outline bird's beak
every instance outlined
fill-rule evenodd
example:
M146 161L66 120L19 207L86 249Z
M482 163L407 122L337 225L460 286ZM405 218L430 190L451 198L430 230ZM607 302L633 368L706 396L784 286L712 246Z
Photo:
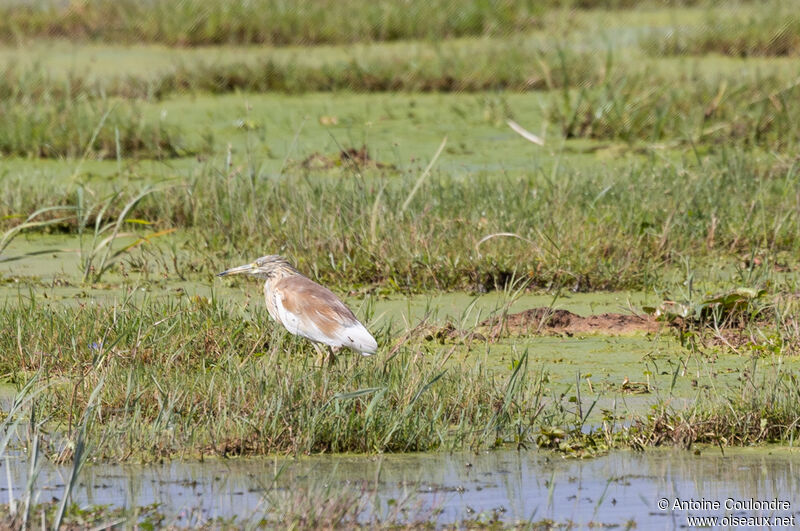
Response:
M241 266L229 269L216 275L220 277L237 274L248 273L256 269L256 265L252 263Z

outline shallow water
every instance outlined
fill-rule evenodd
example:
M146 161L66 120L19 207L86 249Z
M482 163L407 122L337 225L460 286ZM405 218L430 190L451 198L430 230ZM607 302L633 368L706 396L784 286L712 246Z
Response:
M132 508L158 502L168 521L187 524L186 518L260 518L271 500L295 500L299 493L310 492L324 498L335 493L351 492L364 502L363 521L384 517L390 507L405 506L411 515L418 514L442 524L475 518L488 519L495 514L504 522L551 520L581 525L634 523L640 528L670 529L686 525L686 514L725 516L725 499L788 500L789 511L726 511L739 516L774 515L787 516L800 513L800 454L791 448L728 450L723 456L718 449L705 449L700 457L683 450L621 451L590 460L569 460L548 452L507 450L472 454L441 454L391 455L375 457L331 456L301 458L212 460L204 462L172 462L161 465L117 465L87 466L73 500L82 505L106 505ZM61 497L70 469L46 464L37 481L40 502ZM685 511L671 509L674 499L720 501L722 509ZM27 464L24 460L9 461L16 499L20 497L19 488L25 484ZM660 499L668 499L671 508L662 511L657 504ZM1 487L0 503L9 500L7 487Z

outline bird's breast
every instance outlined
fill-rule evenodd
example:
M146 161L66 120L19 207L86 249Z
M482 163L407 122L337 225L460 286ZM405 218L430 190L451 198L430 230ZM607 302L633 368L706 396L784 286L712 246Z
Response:
M268 312L271 318L277 322L281 322L278 312L276 297L276 293L272 288L269 281L267 281L264 286L265 301Z

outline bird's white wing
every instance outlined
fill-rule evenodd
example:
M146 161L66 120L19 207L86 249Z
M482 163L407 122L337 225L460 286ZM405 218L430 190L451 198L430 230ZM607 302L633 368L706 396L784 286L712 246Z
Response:
M364 355L374 354L377 350L377 343L367 329L359 322L348 308L330 291L304 277L292 277L293 284L281 285L275 292L275 305L280 322L292 333L308 339L335 347L347 347L360 352ZM290 301L284 298L290 296Z

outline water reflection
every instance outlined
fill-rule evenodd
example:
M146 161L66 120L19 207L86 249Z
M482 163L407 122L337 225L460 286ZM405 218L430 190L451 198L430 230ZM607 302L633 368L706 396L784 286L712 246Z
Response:
M440 509L439 524L495 514L507 522L548 519L579 524L625 524L630 521L641 527L671 528L686 526L686 511L660 510L656 503L661 499L716 500L723 504L725 499L789 500L792 509L774 514L788 515L800 511L800 456L789 448L770 449L728 451L723 457L718 450L705 450L700 457L686 451L617 452L588 461L566 460L555 454L533 451L500 451L478 454L434 454L370 457L315 457L295 459L239 459L198 462L172 462L161 465L107 465L86 467L74 499L80 504L107 504L132 508L158 502L169 518L192 511L207 518L220 517L257 518L266 507L265 492L295 492L299 489L330 486L330 492L350 491L365 498L365 519L390 507L390 500L410 500L409 507ZM45 466L38 479L39 502L60 498L70 470L65 467ZM25 485L26 462L10 461L13 486ZM723 511L690 511L690 514L725 515ZM768 511L737 511L728 514L772 514ZM0 489L0 500L8 502L8 488Z

